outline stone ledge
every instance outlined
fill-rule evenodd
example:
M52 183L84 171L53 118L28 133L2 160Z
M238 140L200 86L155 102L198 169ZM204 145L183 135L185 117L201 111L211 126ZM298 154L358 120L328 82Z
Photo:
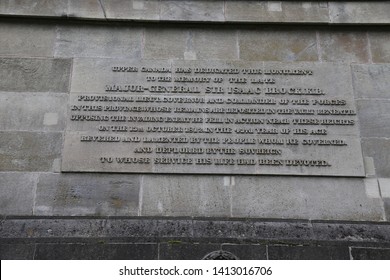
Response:
M241 23L264 24L274 23L283 24L296 24L365 25L390 25L390 3L383 1L372 1L368 3L352 1L322 1L318 2L300 1L256 1L246 0L243 6L244 1L232 0L216 0L212 1L206 0L173 1L147 0L90 0L86 1L70 0L22 0L17 2L10 0L4 0L0 5L0 17L48 18L89 20L96 21L119 21L142 22L190 22L213 23Z
M7 244L87 242L92 243L102 240L106 242L127 242L134 243L147 242L190 242L213 243L268 244L294 244L330 246L339 245L345 246L376 247L390 247L390 223L384 222L313 221L305 220L236 219L215 219L183 217L179 218L131 217L51 217L35 216L12 217L2 217L0 224L0 243Z

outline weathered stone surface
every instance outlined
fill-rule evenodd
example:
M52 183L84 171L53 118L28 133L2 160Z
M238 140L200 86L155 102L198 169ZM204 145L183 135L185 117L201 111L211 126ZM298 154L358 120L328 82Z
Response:
M49 59L27 58L0 58L0 91L23 92L68 92L70 75L71 61L67 59Z
M34 210L34 215L69 215L73 216L77 215L82 216L86 215L109 216L127 215L133 216L138 214L139 186L139 176L106 175L102 174L97 175L83 174L42 174L39 178L39 182L37 186L36 200Z
M90 260L88 259L97 260L151 260L158 259L158 244L37 244L34 256L34 259L39 260Z
M221 249L229 252L236 256L238 259L243 260L266 260L267 258L266 249L267 251L266 246L262 245L240 245L226 244L222 244Z
M0 132L0 170L5 171L51 171L53 163L56 159L61 157L62 139L62 133L57 133L21 132Z
M3 260L32 260L34 255L35 245L36 244L0 244L0 259Z
M225 1L226 3L225 13L226 21L237 22L283 22L300 23L321 22L325 23L329 21L328 7L320 4L322 3L296 1L292 2L288 1L272 1L277 3L271 3L271 1L245 1L246 3L241 3L244 1Z
M350 259L349 254L349 248L346 246L325 247L317 246L316 247L312 246L268 246L268 256L269 260L346 260Z
M0 42L0 55L15 56L53 56L54 50L54 46L56 37L55 32L55 27L51 25L39 24L24 24L13 22L6 23L5 21L0 24L0 36L2 39Z
M250 220L243 220L239 219L235 220L212 220L196 219L193 224L194 232L194 237L198 240L206 240L209 242L218 242L218 240L222 240L224 242L237 242L248 241L257 242L260 240L271 240L296 241L294 240L308 241L312 239L313 237L311 226L307 221L282 221L278 220L274 221Z
M357 105L360 124L361 134L362 137L388 137L390 134L390 100L357 100Z
M390 241L390 223L356 223L338 222L336 221L328 223L324 221L312 221L312 228L314 235L315 240L321 241L340 242L355 244L361 243L369 246L373 244L380 244L388 246Z
M263 28L265 29L239 32L239 37L240 59L254 61L318 61L316 35L314 31L296 31L292 33L287 30L280 29L276 30Z
M156 0L101 0L102 4L105 10L107 19L124 20L160 20L160 2L162 1Z
M352 249L351 247L351 255L353 260L389 260L390 258L390 249L369 248L357 248L353 247Z
M95 239L104 238L107 234L108 229L107 226L107 220L102 218L72 217L51 217L47 218L26 216L24 217L9 219L4 219L0 225L0 240L4 243L14 240L16 238L19 244L18 238L24 238L31 240L38 239L46 241L58 240L63 238L68 240L70 243L73 239L88 238L97 238Z
M161 20L190 21L224 21L224 1L209 1L205 0L193 1L169 1L161 1L160 16Z
M390 94L388 89L390 88L390 64L373 64L369 65L361 64L356 65L352 65L352 69L353 81L355 96L358 98L379 98L390 99Z
M210 176L206 177L194 176L147 176L145 175L142 180L142 191L143 193L141 214L145 216L221 216L230 217L230 194L231 196L230 186L225 184L224 176Z
M62 16L62 17L67 15L68 4L69 0L57 0L53 1L41 0L2 0L2 5L0 10L1 14L12 15L37 16L49 17Z
M387 32L369 32L369 37L371 48L372 59L374 63L390 63L390 42L389 33ZM390 11L390 3L387 3L389 9ZM389 12L388 15L390 14Z
M34 200L38 174L34 173L5 173L1 172L0 175L0 215L31 215L33 211Z
M184 59L184 53L187 47L188 34L188 30L184 29L159 29L149 28L145 30L144 46L143 59Z
M189 33L189 40L187 49L191 52L195 52L196 58L200 60L205 59L232 60L238 60L238 56L237 31L221 30L217 32L209 30L203 30L195 29Z
M375 160L374 161L376 173L378 177L390 177L390 141L386 138L362 138L362 143L363 155L371 157Z
M55 57L124 57L129 58L140 57L141 53L141 48L142 32L141 28L135 27L128 27L124 28L114 27L109 28L100 26L83 26L83 28L75 28L72 26L68 26L62 25L57 28L57 38L55 50Z
M320 32L319 48L320 52L320 57L323 61L364 62L368 62L368 52L369 54L368 45L368 41L367 36L365 32L343 32L331 31L329 32Z
M330 22L333 23L364 24L390 24L390 3L382 1L366 1L366 3L358 1L344 1L340 2L336 1L329 1L329 6Z
M62 131L65 129L66 113L66 107L65 105L68 101L68 94L64 93L26 93L0 92L0 130L8 130L12 131L16 130L31 131Z
M215 251L220 250L221 246L218 244L198 244L180 243L172 242L170 243L164 243L160 244L159 259L162 260L200 260L209 253Z
M232 195L233 199L232 206L232 212L234 217L290 218L352 220L383 220L383 211L381 199L367 197L363 181L359 179L315 178L305 178L291 177L287 178L265 177L257 178L236 176Z
M68 0L68 3L67 16L71 18L74 17L78 18L93 19L104 19L105 17L104 12L101 5L99 4L100 0L82 0L84 1L76 0Z

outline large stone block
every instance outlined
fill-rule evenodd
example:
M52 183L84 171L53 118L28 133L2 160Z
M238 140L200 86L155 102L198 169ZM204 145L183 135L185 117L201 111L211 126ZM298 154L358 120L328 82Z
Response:
M161 29L148 28L145 31L143 58L148 59L174 59L172 58L183 59L184 57L184 53L186 50L188 38L188 30L182 29L173 29L169 28Z
M31 215L33 212L34 199L38 175L39 174L33 173L5 173L1 172L0 175L0 215Z
M322 61L331 61L356 62L368 62L369 58L368 41L367 36L365 32L346 32L331 31L327 32L320 32L319 48L320 52L320 57Z
M304 1L246 1L242 3L244 1L226 1L226 8L225 13L226 21L238 22L271 22L294 23L306 23L317 22L327 23L329 20L328 7L323 5L320 3Z
M223 251L227 251L231 253L241 260L266 260L267 258L267 250L266 246L262 245L251 245L231 244L222 244L222 249Z
M196 29L189 33L189 34L193 49L196 55L196 59L207 59L230 60L238 60L238 54L237 33L236 31L224 30L220 30L217 32L209 30L204 30Z
M349 260L349 248L346 246L333 246L335 247L327 246L268 246L268 254L269 260Z
M66 244L37 244L33 259L40 260L117 260L154 260L158 259L158 244L85 244L70 243Z
M61 156L62 140L62 133L48 132L44 133L36 132L0 132L0 170L5 171L51 171L55 162Z
M12 130L35 131L62 131L65 129L66 115L66 106L68 99L68 95L65 93L26 93L0 92L0 130Z
M230 182L230 177L214 176L182 176L144 175L142 181L142 205L141 214L145 216L201 216L226 217L230 216L230 201L231 197Z
M257 61L318 61L316 34L314 31L307 30L309 31L298 30L291 32L286 29L272 29L264 28L261 29L239 32L239 37L240 59L246 60Z
M68 5L69 0L57 0L53 1L41 0L2 0L2 4L0 11L1 14L10 15L40 16L46 17L65 16L67 15Z
M30 24L11 22L2 22L0 25L0 37L2 38L0 41L0 55L15 56L53 56L55 40L56 39L55 28L53 25L37 24Z
M387 138L362 138L362 144L363 154L374 159L375 170L378 177L390 177L390 140Z
M207 0L191 1L173 1L170 0L166 1L161 1L160 16L161 20L188 21L224 21L224 1Z
M220 250L221 246L218 244L201 244L179 243L160 243L159 259L162 260L200 260L208 254L214 251Z
M120 20L160 20L160 2L162 1L156 0L102 0L101 2L105 10L107 19Z
M361 136L364 137L390 137L390 100L357 100L357 105L360 124Z
M33 260L34 256L35 246L35 244L0 244L0 259L3 260Z
M23 92L68 92L70 75L71 60L65 59L49 59L27 58L0 58L0 91Z
M352 247L351 250L351 256L353 260L389 260L390 258L390 249L378 248L358 248Z
M134 175L109 175L99 174L95 175L87 174L42 174L39 178L39 182L37 187L36 200L34 208L34 214L39 215L91 215L104 216L123 215L134 216L138 215L139 185L139 177Z
M335 24L339 23L348 24L390 24L390 3L383 1L366 1L366 4L362 1L329 1L329 6L330 22Z
M384 31L386 32L375 32L369 33L369 37L371 49L372 59L374 63L390 63L390 36L388 31ZM390 10L390 3L387 3L389 7ZM390 16L390 11L389 14Z
M55 50L55 57L121 57L132 58L136 57L140 58L141 52L142 29L137 27L108 27L88 25L76 28L73 26L66 26L65 25L57 27L57 38Z
M89 19L103 19L105 18L104 11L101 5L100 4L100 0L82 0L84 1L76 0L68 0L68 6L67 13L68 17L73 17Z
M352 69L353 81L355 96L358 98L379 98L390 99L390 94L389 90L390 86L390 64L374 64L369 65L363 64L359 64L357 65L352 65Z
M381 198L369 198L366 194L365 185L361 179L329 178L269 177L236 177L232 192L233 201L232 204L232 213L234 217L245 217L310 219L341 220L383 220L383 210Z

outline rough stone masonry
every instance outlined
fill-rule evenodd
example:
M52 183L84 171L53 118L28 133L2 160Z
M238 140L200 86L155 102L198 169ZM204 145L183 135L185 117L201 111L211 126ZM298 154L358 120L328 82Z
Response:
M40 0L18 1L5 0L0 2L0 231L0 259L201 259L214 251L226 251L241 259L390 259L390 4L386 1L325 1L175 0Z

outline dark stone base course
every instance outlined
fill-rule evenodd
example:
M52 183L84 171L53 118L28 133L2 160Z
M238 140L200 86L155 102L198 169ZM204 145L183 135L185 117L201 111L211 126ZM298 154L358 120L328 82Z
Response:
M390 259L390 223L290 220L238 219L172 218L149 217L145 218L103 217L3 217L0 223L0 259L96 259L137 260L164 259L201 259L211 252L223 251L231 253L239 259L247 260L308 259L335 259L339 260L350 259Z

